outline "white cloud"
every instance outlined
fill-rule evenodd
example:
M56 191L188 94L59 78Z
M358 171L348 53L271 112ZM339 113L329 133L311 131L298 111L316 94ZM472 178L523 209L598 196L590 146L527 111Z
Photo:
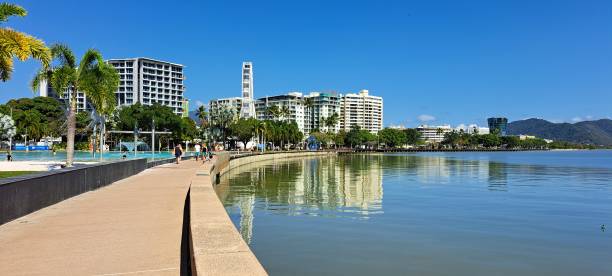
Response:
M437 119L434 116L426 114L422 114L417 117L418 120L422 122L434 121Z
M202 101L198 100L196 102L196 106L199 107L204 105L204 103Z
M579 122L584 120L580 117L575 117L570 120L573 122Z

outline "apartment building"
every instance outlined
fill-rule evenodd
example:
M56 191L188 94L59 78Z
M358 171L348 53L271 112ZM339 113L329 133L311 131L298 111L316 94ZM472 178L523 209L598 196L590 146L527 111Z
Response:
M67 105L68 105L72 97L73 89L69 89L61 96L50 86L46 80L40 81L39 90L39 96L44 97L51 97L57 99ZM87 100L86 95L82 92L78 92L76 96L77 102L76 107L77 112L90 111L93 109L91 105Z
M421 135L421 139L422 139L429 143L434 142L438 143L443 141L444 139L444 135L453 131L453 130L450 125L431 126L425 125L421 125L416 128L416 129Z
M220 112L225 109L231 110L235 114L240 114L243 106L243 97L230 97L232 98L214 99L209 101L209 118L212 122L216 121Z
M111 59L106 61L117 69L120 77L120 82L116 97L118 106L131 105L138 102L144 105L151 105L155 103L170 107L176 115L183 115L184 94L185 90L184 82L183 65L147 58L127 58L125 59Z
M304 123L305 127L304 132L307 135L315 130L337 133L340 129L340 112L341 114L340 105L341 97L335 93L329 93L311 92L309 95L305 96L303 101L305 106L305 116ZM326 120L335 115L337 118L335 125L328 125Z
M352 126L358 126L362 129L368 130L372 133L376 133L383 129L383 101L382 97L369 95L369 90L362 90L356 94L351 93L340 96L340 129L349 132Z
M285 95L282 95L260 98L255 102L256 117L260 120L280 120L295 121L297 124L300 131L304 133L305 131L305 125L304 116L305 114L303 97L302 93L296 92L292 92ZM273 106L277 106L279 110L285 109L289 111L288 114L281 114L277 117L268 110Z

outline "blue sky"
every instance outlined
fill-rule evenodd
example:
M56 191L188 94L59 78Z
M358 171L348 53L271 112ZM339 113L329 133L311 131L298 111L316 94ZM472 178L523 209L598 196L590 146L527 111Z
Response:
M400 124L416 127L424 119L431 124L485 123L487 116L501 115L513 120L535 117L556 121L571 121L612 117L612 1L560 0L514 1L410 1L406 0L372 1L342 1L322 0L300 1L78 1L58 0L50 1L14 1L25 7L30 13L24 19L14 18L4 25L32 34L50 43L61 42L69 45L80 55L89 47L100 49L106 58L146 56L186 65L186 96L194 102L240 95L240 67L243 60L254 61L255 96L260 97L292 91L328 91L347 92L369 89L371 94L384 96L385 125ZM32 97L28 83L39 65L35 62L17 62L13 80L0 84L0 103L16 97Z

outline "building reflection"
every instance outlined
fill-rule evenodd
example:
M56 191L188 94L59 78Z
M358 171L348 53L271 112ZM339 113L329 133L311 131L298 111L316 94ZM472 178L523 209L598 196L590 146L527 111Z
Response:
M303 216L344 217L360 219L369 219L383 213L383 178L390 183L397 181L403 185L417 185L421 186L446 185L451 189L483 189L493 192L504 192L510 189L511 185L525 187L540 185L556 178L575 179L574 183L583 183L585 178L609 179L612 174L609 169L601 169L520 164L497 161L486 155L471 156L390 154L391 155L353 155L323 158L310 158L264 162L242 166L233 170L222 178L221 184L216 186L216 191L233 218L245 241L250 242L253 236L254 211L293 216Z
M231 213L239 213L240 217L237 223L241 234L246 242L250 244L253 234L254 209L259 209L267 212L288 215L343 216L366 219L373 215L382 213L383 186L383 176L380 156L365 156L357 155L349 157L308 158L273 162L263 162L242 166L223 177L221 182L216 188L217 193Z

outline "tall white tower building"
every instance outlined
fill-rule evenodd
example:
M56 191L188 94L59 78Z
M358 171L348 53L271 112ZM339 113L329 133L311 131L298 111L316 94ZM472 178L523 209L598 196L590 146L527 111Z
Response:
M242 105L240 115L241 118L255 118L256 115L255 112L254 96L253 91L254 91L253 84L253 67L252 62L243 62L242 69Z

